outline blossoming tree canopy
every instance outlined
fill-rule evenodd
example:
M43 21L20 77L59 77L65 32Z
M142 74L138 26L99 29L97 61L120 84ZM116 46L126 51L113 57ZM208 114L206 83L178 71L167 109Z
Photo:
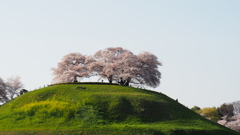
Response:
M103 50L97 51L94 55L90 56L86 56L79 53L71 53L63 57L62 61L58 63L58 68L52 68L55 82L76 82L80 79L84 77L88 77L96 75L103 79L108 79L109 83L116 82L122 85L126 85L127 87L130 83L137 85L144 85L149 86L154 88L159 86L160 82L161 74L158 70L158 66L162 65L158 60L158 59L154 54L147 52L143 52L137 55L133 54L131 51L124 49L120 47L115 48L111 47Z
M87 68L86 61L86 56L79 53L72 53L68 54L63 57L61 62L59 62L57 68L52 68L53 74L55 76L53 79L54 82L62 83L63 82L76 82L83 77L87 77L89 74L89 72Z
M95 62L91 62L93 63L89 64L89 68L92 72L96 72L101 78L106 78L111 84L115 79L115 82L118 78L118 74L120 65L122 61L121 58L121 54L122 54L128 51L120 47L116 47L118 48L108 48L104 50L101 50L95 53L93 57L95 60Z
M11 100L15 97L19 95L21 90L24 86L22 82L21 81L19 76L13 76L9 78L7 78L7 81L4 81L0 76L0 101L1 103L5 103Z
M143 80L143 84L144 84L151 87L157 87L160 83L161 74L158 70L158 66L159 66L163 65L158 61L158 59L155 55L148 52L143 52L138 55L139 62L138 60L138 67L140 70L140 71L138 75Z

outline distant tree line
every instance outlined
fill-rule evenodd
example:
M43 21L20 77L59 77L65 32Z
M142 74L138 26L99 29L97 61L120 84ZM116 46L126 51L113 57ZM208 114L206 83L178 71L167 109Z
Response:
M87 56L80 53L70 53L64 56L58 64L56 68L52 68L53 74L54 75L53 82L55 83L78 82L82 79L94 76L100 76L99 80L102 79L108 79L109 83L113 83L113 82L128 86L131 84L140 85L144 85L155 88L160 84L161 73L158 70L158 66L161 66L162 64L154 54L147 52L143 52L137 55L133 54L131 51L118 47L114 48L110 47L103 50L98 51L93 55Z
M1 103L5 103L11 100L15 97L23 94L27 92L29 92L25 89L22 88L24 87L22 82L21 81L19 76L13 76L9 78L6 79L8 80L4 81L1 77L0 80L0 101Z
M191 110L195 111L196 112L206 118L216 122L227 127L239 132L240 132L240 101L236 101L231 103L225 103L220 106L221 107L214 108L216 107L211 107L201 108L197 106L192 107Z

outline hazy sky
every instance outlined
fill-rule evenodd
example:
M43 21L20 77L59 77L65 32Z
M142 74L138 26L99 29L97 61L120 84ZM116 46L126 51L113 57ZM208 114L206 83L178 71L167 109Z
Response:
M222 103L240 100L240 82L239 84L240 70L240 4L240 0L203 0L199 1L185 0L113 0L28 0L1 0L0 3L0 76L4 79L12 76L19 75L27 90L32 90L51 83L52 75L51 68L56 66L63 56L72 52L77 52L88 55L94 54L96 51L110 47L122 47L131 51L135 54L145 51L155 54L163 64L159 69L162 74L161 85L154 90L161 92L174 99L178 98L179 102L189 107L196 105L200 107L219 107Z

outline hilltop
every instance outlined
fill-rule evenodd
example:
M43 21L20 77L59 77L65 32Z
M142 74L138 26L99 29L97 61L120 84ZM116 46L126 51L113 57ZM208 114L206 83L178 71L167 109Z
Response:
M166 135L204 135L239 135L239 133L206 119L192 111L183 105L163 94L158 92L130 87L104 84L65 84L61 85L55 85L36 90L25 94L16 98L0 107L0 134L62 134L66 135L73 134L119 134L126 135L124 134Z

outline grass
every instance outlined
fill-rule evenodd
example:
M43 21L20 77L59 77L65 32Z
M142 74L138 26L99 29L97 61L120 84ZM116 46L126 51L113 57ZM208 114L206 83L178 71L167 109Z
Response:
M33 135L57 134L67 135L88 134L116 134L123 135L127 134L146 135L213 135L217 134L220 135L238 135L240 134L206 119L187 108L164 94L148 90L134 88L125 86L92 84L62 84L47 87L27 93L0 107L0 134L15 134L19 135L24 134Z

